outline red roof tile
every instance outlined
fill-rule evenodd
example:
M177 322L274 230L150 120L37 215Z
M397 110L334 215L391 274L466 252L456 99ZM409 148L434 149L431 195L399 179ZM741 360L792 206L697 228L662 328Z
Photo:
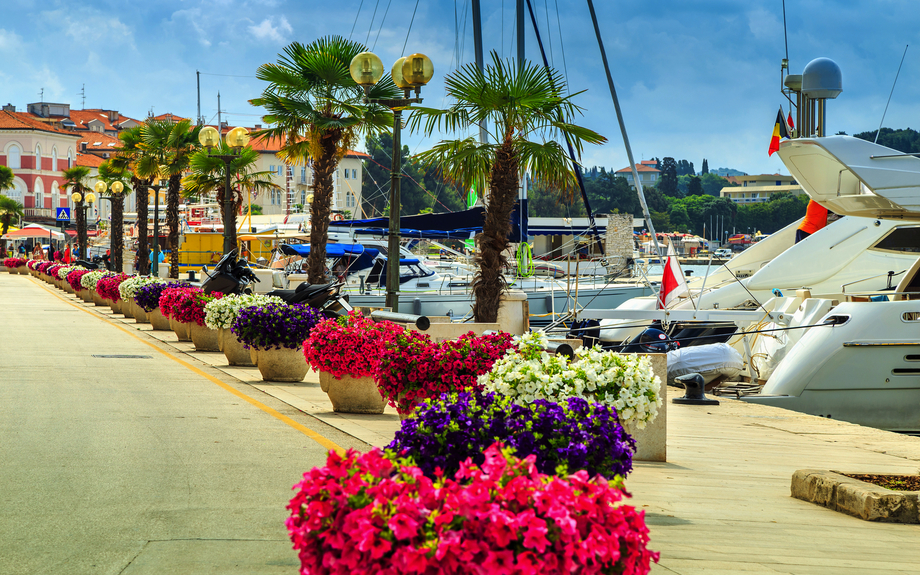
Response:
M81 166L98 168L105 160L98 156L91 154L87 154L77 153L76 165Z
M76 125L76 130L88 130L91 120L99 120L103 125L103 129L107 131L117 131L121 129L120 124L130 120L140 123L139 121L133 119L114 112L118 115L112 123L109 118L109 111L101 109L86 109L82 110L70 110L70 118Z
M50 125L35 119L31 114L20 112L0 111L0 129L21 130L36 130L78 137L78 134L68 131L56 128Z
M103 133L93 132L79 132L80 138L78 145L78 149L83 150L83 143L87 144L86 149L90 151L107 152L114 152L117 148L121 147L121 141L117 138Z
M657 169L647 165L637 164L636 168L638 172L661 172ZM631 173L632 169L628 167L621 169L616 171L615 173Z

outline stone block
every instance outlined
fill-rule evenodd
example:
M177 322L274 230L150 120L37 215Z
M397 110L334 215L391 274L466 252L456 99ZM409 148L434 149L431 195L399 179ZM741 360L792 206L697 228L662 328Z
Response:
M653 371L661 380L660 394L662 399L662 404L654 421L648 424L643 430L626 428L636 441L637 449L633 459L639 461L667 462L667 410L668 406L666 378L667 374L667 354L649 354Z
M869 521L905 523L920 523L920 492L895 491L854 479L831 470L796 470L792 477L791 490L792 497L813 503Z

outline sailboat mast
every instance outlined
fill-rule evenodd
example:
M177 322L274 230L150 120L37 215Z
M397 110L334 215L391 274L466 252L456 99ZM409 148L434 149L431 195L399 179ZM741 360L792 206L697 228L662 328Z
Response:
M482 34L481 17L480 0L472 0L473 33L474 35L474 53L476 66L480 70L484 69ZM479 125L480 143L487 143L487 126L484 119Z
M524 0L517 0L517 12L516 16L517 24L517 58L519 66L523 66L523 62L525 61L525 39L524 10Z
M597 20L595 9L592 0L587 1L601 54L609 87L615 108L629 163L640 202L659 260L664 261L644 194L644 193L632 152L613 81L611 76L608 62Z
M587 213L590 227L597 243L597 247L602 255L605 254L604 246L600 236L585 188L581 169L576 159L573 146L568 135L564 133L564 135L576 178ZM532 6L531 0L526 0L528 9L544 65L548 71L549 65L537 24ZM551 76L547 75L551 83L555 89Z

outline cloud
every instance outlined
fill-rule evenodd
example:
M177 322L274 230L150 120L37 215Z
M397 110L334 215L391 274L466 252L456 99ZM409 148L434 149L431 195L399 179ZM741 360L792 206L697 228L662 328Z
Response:
M277 20L277 26L274 22L276 18L266 18L260 24L247 27L249 32L258 39L268 41L279 44L284 44L288 42L286 35L292 33L293 29L286 17L282 15Z
M7 52L11 52L18 49L21 45L21 38L14 32L0 28L0 53Z

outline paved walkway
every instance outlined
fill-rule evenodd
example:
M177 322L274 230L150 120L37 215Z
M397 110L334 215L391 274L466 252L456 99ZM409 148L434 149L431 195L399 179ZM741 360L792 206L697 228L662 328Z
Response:
M839 575L878 573L912 575L918 573L920 526L867 522L789 497L791 477L796 469L828 469L847 472L916 473L920 470L920 439L767 407L724 399L719 407L668 406L668 463L638 463L626 482L634 505L645 510L654 549L662 552L662 560L652 571L657 574L816 574ZM370 445L382 446L389 442L400 423L392 409L379 416L334 414L313 373L301 384L278 384L262 382L257 368L228 367L221 353L196 353L190 344L177 341L173 333L152 331L150 325L113 315L109 309L81 303L64 294L59 295L105 320L116 322L191 363L202 366L224 381L247 384L313 417L323 429L332 428ZM37 280L15 275L12 280L46 286ZM6 284L0 275L0 298Z

